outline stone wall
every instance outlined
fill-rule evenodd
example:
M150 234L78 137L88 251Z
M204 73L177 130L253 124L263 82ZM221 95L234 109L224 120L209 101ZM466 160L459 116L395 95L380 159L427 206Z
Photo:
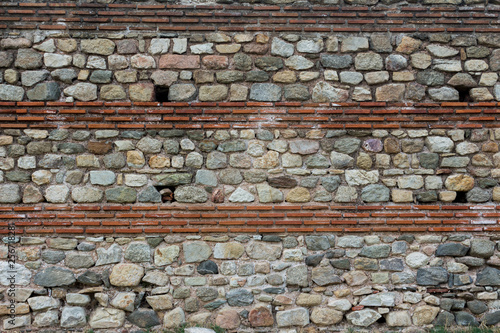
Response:
M0 232L3 238L0 247L0 330L11 332L28 329L47 333L64 330L104 332L143 332L175 328L183 323L222 326L229 331L297 333L355 329L412 331L417 328L437 326L499 325L500 227L500 166L498 112L500 97L500 67L499 8L494 2L429 0L407 3L388 0L254 1L142 2L99 1L93 2L0 2ZM8 273L14 268L16 272L13 296ZM9 322L10 302L14 303L16 320ZM9 266L10 253L16 253L15 267Z
M135 328L160 327L173 329L185 322L207 326L214 323L229 330L290 332L289 327L308 327L307 331L344 330L351 326L379 329L404 329L411 327L423 329L432 325L457 326L497 325L500 321L500 303L498 289L500 278L499 236L472 238L469 234L457 234L448 236L400 234L396 235L300 236L288 235L252 236L231 234L222 236L106 237L49 238L41 237L21 237L16 251L19 261L17 265L16 322L11 326L5 318L3 329L29 326L40 332L50 332L43 328L58 326L65 329L89 327L95 330L120 328L120 332L137 332ZM7 263L1 263L0 283L8 284ZM1 304L0 314L5 315L9 312L7 305ZM1 246L0 252L4 259L7 253L7 246Z

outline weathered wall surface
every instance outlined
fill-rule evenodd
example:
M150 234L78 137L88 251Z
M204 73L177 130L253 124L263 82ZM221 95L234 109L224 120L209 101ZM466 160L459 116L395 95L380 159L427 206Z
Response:
M367 327L371 330L407 330L428 325L497 325L500 321L499 185L500 167L498 112L500 55L497 6L491 3L432 0L409 4L390 1L267 1L263 4L222 2L218 3L120 2L74 3L0 3L0 224L2 228L0 314L4 331L30 329L46 333L66 329L131 332L172 328L184 323L216 324L231 331L312 332ZM8 253L16 253L15 297L9 293ZM16 320L9 322L10 301L15 304Z

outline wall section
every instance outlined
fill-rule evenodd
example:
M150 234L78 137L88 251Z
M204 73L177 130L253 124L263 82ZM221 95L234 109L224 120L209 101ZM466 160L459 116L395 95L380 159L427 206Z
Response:
M126 332L171 329L185 322L207 326L214 323L231 331L290 332L344 331L350 328L386 331L438 326L497 325L500 321L500 269L498 203L500 199L497 113L499 96L500 42L497 25L500 8L493 3L429 1L410 3L356 1L189 4L162 2L32 3L2 2L0 12L0 221L2 234L0 283L3 287L0 302L3 330ZM9 269L15 269L15 295L9 292ZM15 305L15 321L10 321L10 301ZM16 253L16 265L8 267L11 252Z

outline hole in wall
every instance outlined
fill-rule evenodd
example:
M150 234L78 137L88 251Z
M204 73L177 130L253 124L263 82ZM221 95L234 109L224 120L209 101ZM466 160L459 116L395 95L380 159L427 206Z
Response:
M458 90L459 94L459 102L468 102L472 101L472 100L469 93L470 89L471 88L463 88L457 87L456 89Z
M467 202L466 193L468 192L462 191L456 191L457 195L454 201L452 202L457 203L465 203Z
M156 190L161 194L162 202L165 203L171 203L176 201L174 197L175 186L155 186Z
M155 85L154 87L155 93L155 100L158 102L167 102L169 101L168 96L168 87Z

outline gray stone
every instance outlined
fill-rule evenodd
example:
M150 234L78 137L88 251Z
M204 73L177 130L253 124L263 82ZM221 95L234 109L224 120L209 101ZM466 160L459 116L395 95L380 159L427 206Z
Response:
M291 85L286 85L284 88L284 95L286 100L295 101L305 101L309 99L310 99L311 95L307 86L302 85L298 84L293 84Z
M14 65L19 68L26 69L36 69L41 67L43 62L42 61L43 57L42 54L31 49L18 49L16 60Z
M155 311L151 309L137 309L127 316L127 320L133 324L139 327L144 328L148 328L160 325L161 324L160 319Z
M207 201L208 197L207 193L203 189L192 186L186 186L180 187L175 189L174 195L175 199L180 202L187 203L203 203Z
M332 192L336 190L339 186L341 182L340 177L338 176L329 176L325 177L322 177L321 179L321 183L324 188L329 192Z
M255 198L252 194L246 191L241 188L238 188L233 192L229 198L229 201L232 202L244 203L245 202L252 202L256 199Z
M43 81L49 76L50 72L46 70L40 70L38 71L26 71L21 73L21 79L22 85L30 87L42 81Z
M383 60L381 56L379 54L371 52L366 52L368 53L358 53L354 60L356 70L379 70L383 69Z
M285 60L285 65L290 68L296 70L304 70L312 68L314 65L314 63L306 58L302 56L296 55L294 55Z
M0 100L3 101L22 101L24 96L24 90L22 87L14 86L15 85L0 84Z
M467 192L466 197L468 202L481 203L489 201L491 199L492 195L491 191L477 187L476 187L471 190Z
M399 71L407 67L407 60L404 56L400 55L399 55L394 54L390 55L385 59L386 69L390 71Z
M417 82L423 85L428 86L437 86L442 85L445 83L445 79L444 74L439 72L433 71L423 71L417 73Z
M222 83L230 83L244 81L245 77L245 74L241 72L237 71L218 71L217 70L216 75L217 82Z
M477 276L475 284L479 286L499 286L500 284L500 270L492 267L487 266L483 269L477 273Z
M102 186L110 185L114 184L116 180L116 176L114 172L105 170L106 171L90 171L90 180L91 184L96 185L104 185Z
M294 51L294 47L293 44L288 43L279 38L275 37L272 41L271 48L271 54L287 58L293 55Z
M448 282L448 274L445 268L439 267L427 267L425 268L419 268L417 272L417 281L416 279L418 285L431 286L436 286Z
M211 152L207 155L206 166L209 169L222 169L227 167L227 156L221 152L216 151L212 151L214 152Z
M454 144L452 140L446 137L434 136L430 136L425 139L425 143L428 148L431 152L438 153L447 153L452 151L454 146Z
M448 84L455 87L462 88L472 88L477 86L477 82L473 79L471 75L467 73L456 73L448 82Z
M217 178L215 172L208 170L198 170L196 174L195 180L197 184L200 184L210 186L217 186Z
M303 327L309 324L309 313L307 309L301 307L283 311L278 311L276 314L276 320L278 327L283 327L296 326Z
M384 202L389 201L390 197L390 190L386 186L377 184L370 184L362 189L361 194L361 199L365 202Z
M346 84L355 85L359 84L363 79L363 74L362 74L358 72L353 72L347 71L349 72L341 72L339 76L341 82Z
M354 311L346 315L346 318L350 324L358 326L367 327L374 323L379 319L382 317L379 313L373 310L369 309L362 309L364 310Z
M44 287L56 287L65 286L73 284L76 280L74 274L70 270L58 267L49 267L37 273L34 278L34 284Z
M128 246L126 250L125 249L124 259L128 260L132 262L150 262L151 260L151 251L149 245L145 243L139 242L133 242L128 245Z
M78 100L83 101L89 101L97 99L97 87L95 84L87 83L78 83L76 84L68 87L64 89L64 94L70 96L71 96Z
M307 287L309 284L307 274L307 266L305 265L301 265L297 266L293 266L287 269L286 272L286 281L287 285L303 287Z
M335 141L334 145L334 149L339 152L347 154L351 154L358 150L360 146L361 142L361 140L357 138L351 138L347 137L349 138L343 138Z
M103 159L104 164L106 168L113 169L120 169L126 166L126 159L124 154L122 153L112 153L114 154L109 154L104 156Z
M229 305L232 306L247 306L252 304L254 300L254 298L253 294L249 291L245 289L232 289L226 294L226 298Z
M491 257L494 253L495 246L495 242L489 240L481 239L475 239L471 241L470 254L470 256L482 258L487 258Z
M120 246L116 244L112 244L109 248L106 249L100 246L97 250L97 256L98 258L95 265L98 266L116 263L120 262L122 258L122 250Z
M21 200L21 196L20 187L17 185L11 184L7 184L5 185L0 185L0 203L6 204L7 203L19 203Z
M284 197L281 191L266 184L258 184L257 187L257 191L259 198L260 203L283 202ZM262 172L257 174L249 172L245 173L245 181L252 182L256 183L264 181L266 178L266 174Z
M358 304L365 306L384 307L394 307L395 305L396 293L390 292L381 292L381 293L370 295L361 300L362 301Z
M336 275L335 276L335 271L333 267L325 266L327 267L317 267L312 269L312 273L311 278L313 282L320 286L325 286L333 284L338 284L342 283L342 281L340 277Z
M500 311L494 311L496 312L492 312L488 313L483 317L482 322L483 323L488 326L492 326L498 324L500 321ZM471 323L473 326L477 326L477 321L471 319Z
M175 173L171 174L164 174L156 176L153 177L153 179L158 185L165 186L175 186L192 183L191 182L192 176L190 173Z
M105 192L106 199L108 202L125 203L132 203L136 201L137 193L135 189L123 186L113 188L109 189L108 188Z
M325 236L306 236L305 238L305 242L308 249L312 251L320 251L329 249L331 245L329 237ZM335 240L332 237L331 241Z
M72 268L86 268L90 267L94 265L94 261L91 255L87 253L83 253L76 251L70 251L66 253L65 263L67 267Z
M463 311L458 311L460 312L455 313L455 319L456 322L459 326L476 327L480 325L474 316L468 313Z
M488 306L483 302L478 300L467 301L467 307L472 313L476 314L480 314L485 312L488 310Z
M344 102L348 99L349 95L348 90L336 88L325 82L321 81L314 86L312 94L312 98L313 102L321 102L319 103L328 102Z
M459 99L459 92L455 89L448 87L441 87L443 88L429 89L428 91L429 95L433 100L440 101L458 101Z
M174 84L169 88L168 95L168 99L171 101L188 101L193 99L196 95L196 87L192 84Z
M257 58L255 61L255 66L265 71L276 71L282 68L283 68L283 61L281 58L273 57L260 57L262 58Z
M85 326L87 322L86 317L85 309L83 307L65 306L62 310L60 323L61 327L68 327L66 328Z
M247 254L250 258L258 260L267 260L271 261L280 258L282 251L282 244L277 244L267 243L255 241L249 244L246 249Z
M63 260L65 257L65 253L62 251L50 250L46 250L42 252L41 256L42 260L50 264L54 264L59 262Z
M342 69L351 67L352 63L353 63L352 56L348 55L339 55L321 54L321 58L320 60L323 67L327 68Z
M378 245L374 245L368 246L363 247L359 255L363 257L374 258L378 259L382 258L386 258L389 256L391 248L390 245L386 244L382 244Z
M444 244L440 244L437 249L436 252L436 256L451 256L456 257L465 256L470 248L460 243L446 243Z
M250 92L250 99L258 101L277 101L281 100L281 94L282 92L280 87L274 84L266 83L257 83L252 85Z

